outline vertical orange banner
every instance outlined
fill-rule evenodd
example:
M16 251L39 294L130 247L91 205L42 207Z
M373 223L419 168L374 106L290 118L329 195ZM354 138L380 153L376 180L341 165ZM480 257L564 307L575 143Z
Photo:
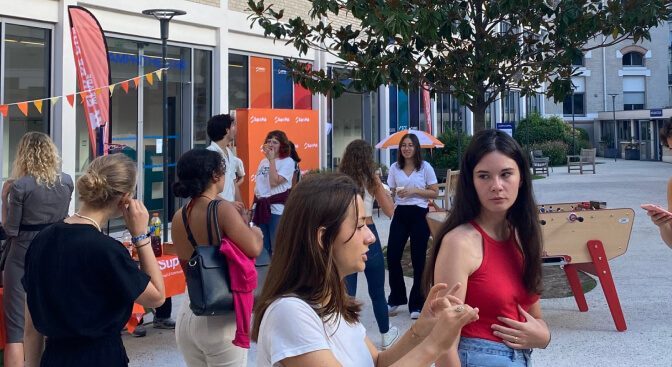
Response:
M301 159L300 165L302 172L319 168L319 136L318 113L312 110L263 109L238 109L236 113L236 119L238 123L237 148L238 157L242 160L247 174L244 182L241 186L241 195L247 207L251 205L254 194L256 172L260 162L264 158L261 148L268 132L275 130L282 130L295 145L298 154Z
M249 70L250 76L250 108L272 108L271 87L272 68L271 59L258 57L250 57L250 66Z

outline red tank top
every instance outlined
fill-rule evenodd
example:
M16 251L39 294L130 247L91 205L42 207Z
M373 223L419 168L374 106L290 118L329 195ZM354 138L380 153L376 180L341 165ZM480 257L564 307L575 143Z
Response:
M483 254L481 266L468 278L465 303L473 307L479 307L479 320L465 326L460 334L465 337L486 339L497 342L502 342L501 338L494 336L491 324L505 325L496 318L501 316L520 321L526 321L516 308L519 303L526 312L539 299L539 295L528 293L523 283L523 255L516 241L513 230L509 239L505 241L497 241L491 238L479 225L473 221L469 223L483 236Z

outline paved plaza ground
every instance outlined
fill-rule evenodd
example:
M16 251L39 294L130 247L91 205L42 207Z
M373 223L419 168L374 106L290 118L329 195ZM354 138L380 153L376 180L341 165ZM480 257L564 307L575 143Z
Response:
M666 247L660 239L657 229L638 206L643 203L665 204L666 181L672 176L672 165L659 162L625 161L604 160L597 167L597 174L568 174L565 167L555 167L549 178L534 180L535 195L539 203L575 202L593 200L606 201L609 208L634 208L636 214L628 251L622 256L613 260L610 264L628 328L624 333L616 331L600 285L586 295L590 311L580 313L573 298L547 299L541 301L544 316L552 331L552 342L546 350L538 350L533 353L534 366L586 366L653 366L672 367L672 250ZM176 347L174 332L149 328L147 337L135 339L125 334L124 341L133 366L160 366L173 367L185 365ZM374 343L379 344L380 340L367 293L365 277L359 276L358 296L364 303L362 321ZM406 331L411 321L405 308L396 316L391 318L392 324ZM381 218L375 218L383 245L387 242L389 223L381 214ZM183 303L184 296L174 298L173 316ZM250 353L248 366L256 366L254 347Z

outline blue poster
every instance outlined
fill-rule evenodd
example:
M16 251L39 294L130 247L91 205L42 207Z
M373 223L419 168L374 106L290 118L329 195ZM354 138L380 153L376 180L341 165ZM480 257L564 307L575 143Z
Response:
M293 109L293 82L285 65L283 60L274 59L273 62L273 108L278 109Z

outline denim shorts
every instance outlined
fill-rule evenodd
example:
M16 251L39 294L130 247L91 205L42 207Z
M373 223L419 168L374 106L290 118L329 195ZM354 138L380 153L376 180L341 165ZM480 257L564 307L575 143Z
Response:
M531 358L532 349L514 349L510 348L504 344L488 340L476 338L467 338L461 337L458 349L458 353L462 367L532 367Z

